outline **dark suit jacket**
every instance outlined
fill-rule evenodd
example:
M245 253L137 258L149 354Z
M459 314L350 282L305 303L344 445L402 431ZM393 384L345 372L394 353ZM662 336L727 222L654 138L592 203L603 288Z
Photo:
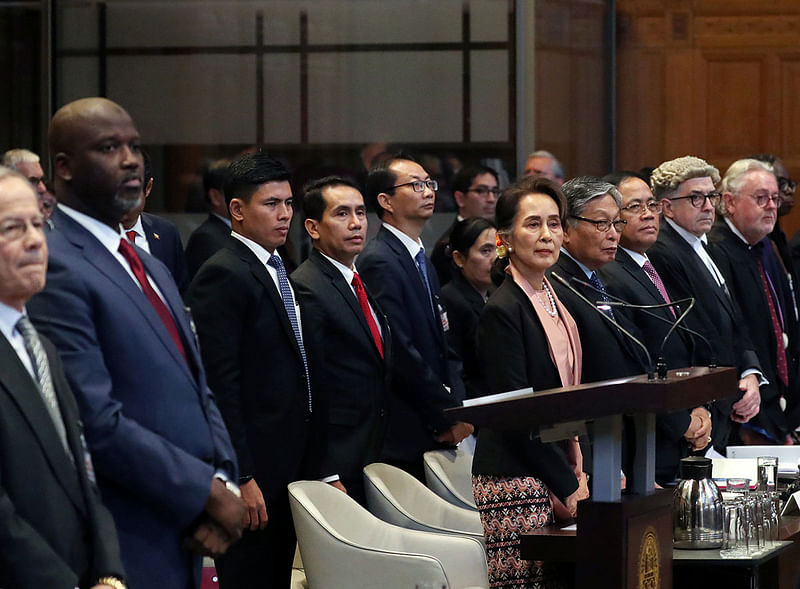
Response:
M361 485L363 467L378 460L387 422L387 407L390 384L390 361L392 354L392 339L388 322L376 300L368 294L370 304L377 315L382 334L384 357L381 358L355 294L339 270L314 249L308 258L292 275L296 290L303 303L303 324L315 343L315 354L311 361L315 398L320 400L325 416L325 447L321 471L338 474L345 483Z
M705 336L710 341L711 351L703 342L698 342L695 348L696 364L708 364L714 356L718 365L737 367L739 373L752 368L760 370L758 358L748 336L737 304L725 290L719 287L703 262L690 245L666 222L662 222L657 242L648 251L648 256L661 277L668 291L677 298L695 297L695 305L687 319L687 325ZM714 445L720 452L727 445L732 427L729 417L733 403L742 396L740 391L734 390L725 398L718 399L713 405L712 411L713 423L712 436Z
M462 361L462 379L464 383L466 398L474 398L489 394L488 388L477 350L477 337L479 317L485 305L485 301L481 295L463 276L460 271L453 274L452 280L442 288L441 297L448 314L449 329L447 333L447 338L450 346Z
M184 292L188 285L189 279L180 236L177 227L169 221L155 215L142 212L141 217L143 227L151 254L165 264L170 271L180 291Z
M78 401L89 447L94 458L99 487L116 523L130 587L176 587L199 586L201 558L189 556L182 544L188 529L204 510L215 471L221 470L235 479L237 470L230 439L206 381L190 320L170 273L163 264L139 248L138 253L147 272L162 293L181 337L191 366L184 360L151 304L117 259L89 232L58 209L53 214L56 229L48 233L49 259L46 288L30 300L26 307L37 328L55 342L65 366L67 377Z
M186 297L196 324L210 385L215 392L237 454L242 475L255 477L270 510L270 502L285 495L287 483L303 478L316 478L320 473L307 470L305 461L311 457L312 428L308 389L300 350L278 290L266 267L246 245L230 235L226 246L211 257L191 282ZM302 302L298 296L307 359L314 356L312 340L307 336L308 326L304 320Z
M604 266L598 273L604 283L608 293L634 304L660 304L664 302L658 290L644 271L621 247L617 252L616 260ZM683 437L691 422L690 411L691 407L687 409L658 414L656 420L656 482L663 484L672 481L677 474L680 458L688 454L688 447ZM625 316L637 326L654 361L658 357L662 342L670 326L638 310L615 307L614 314L620 316ZM692 365L692 357L690 345L677 330L667 340L662 352L669 368L682 368ZM651 310L672 322L675 318L667 308Z
M216 216L209 213L208 218L191 233L185 249L185 255L189 279L193 278L202 264L227 243L231 233L231 227Z
M592 382L645 373L647 369L647 362L643 352L618 329L601 317L599 313L567 288L554 279L549 280L559 298L575 320L580 334L583 353L582 382ZM562 253L549 273L554 271L564 279L576 278L587 283L587 276L574 260ZM635 325L623 315L616 313L614 318L641 341L641 335ZM592 303L600 298L596 291L572 282L572 286Z
M423 452L440 447L434 440L434 433L445 431L452 425L453 420L442 413L445 408L461 405L463 398L463 385L458 375L457 362L452 365L438 307L435 319L424 284L415 264L404 245L383 226L374 239L367 244L357 261L357 268L364 282L375 297L389 320L393 341L393 376L389 423L382 456L390 460L413 461L421 460ZM436 304L439 308L439 283L432 266L428 260L427 273ZM447 391L443 385L451 385L451 392Z
M437 273L442 288L446 285L459 273L452 261L452 257L447 252L450 239L450 235L458 222L458 216L453 222L439 238L435 244L430 256L431 261Z
M479 350L490 392L498 393L531 387L536 391L563 386L559 374L549 355L546 334L525 292L508 276L490 298L480 318L479 331ZM555 495L563 500L578 488L577 479L561 447L555 443L543 443L535 436L539 431L498 431L482 426L478 434L472 473L499 476L534 476L542 480Z
M101 502L97 488L87 477L77 406L65 378L55 349L45 337L41 338L48 357L54 386L66 429L68 443L75 461L74 467L63 448L37 386L6 339L0 335L0 545L0 587L47 587L67 589L92 587L100 576L111 575L124 578L115 528L111 516Z
M740 306L744 322L753 345L758 355L762 371L769 384L761 387L761 409L758 415L749 422L754 425L763 428L778 441L782 440L789 429L786 418L779 405L779 399L782 394L787 394L777 375L776 341L772 328L768 303L763 287L759 270L750 246L733 233L723 219L714 224L709 236L709 248L713 258L725 277L730 292Z

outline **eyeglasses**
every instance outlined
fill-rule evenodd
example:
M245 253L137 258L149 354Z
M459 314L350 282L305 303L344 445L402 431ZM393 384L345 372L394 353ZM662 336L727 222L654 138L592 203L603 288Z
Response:
M479 196L484 197L490 193L495 196L499 195L501 191L499 187L494 187L490 188L484 185L480 185L478 186L469 188L467 192L476 192Z
M758 207L765 208L768 204L769 201L777 205L780 205L782 199L779 193L768 194L763 192L758 192L760 193L750 195L755 201Z
M589 223L594 224L598 232L607 232L613 226L617 233L621 233L627 223L627 221L620 219L614 221L606 220L595 220L582 217L581 216L571 215L571 218Z
M22 220L10 220L0 224L0 241L7 242L15 241L24 237L27 232L29 224L35 230L40 232L43 231L44 221L43 217L37 217L29 223Z
M785 193L794 193L797 187L797 183L793 179L785 177L777 177L779 191Z
M716 206L719 202L721 198L721 193L717 192L710 192L706 194L698 192L693 192L688 195L670 198L671 201L685 199L691 199L691 204L697 208L702 208L704 205L706 200L709 200L713 206Z
M392 186L392 188L396 188L406 186L412 186L413 192L425 192L426 187L435 192L438 190L438 183L436 180L432 180L417 180L396 185Z
M663 203L659 201L652 200L647 202L632 203L626 206L621 208L621 210L631 214L644 214L646 210L654 214L658 214L662 211Z

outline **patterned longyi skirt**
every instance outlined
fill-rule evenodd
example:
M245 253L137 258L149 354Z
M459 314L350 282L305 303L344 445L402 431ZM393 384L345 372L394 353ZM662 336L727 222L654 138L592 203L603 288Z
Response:
M548 488L536 477L503 477L484 475L473 475L473 492L483 525L488 561L489 585L490 589L547 589L561 586L558 573L550 567L544 568L540 561L527 561L520 556L520 534L553 523L553 512Z

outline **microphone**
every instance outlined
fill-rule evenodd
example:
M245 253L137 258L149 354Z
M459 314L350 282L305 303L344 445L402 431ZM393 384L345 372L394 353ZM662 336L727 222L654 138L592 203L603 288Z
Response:
M555 279L583 301L606 321L612 324L643 350L647 359L647 376L649 381L655 380L654 371L654 366L649 352L646 346L637 338L608 315L602 311L593 303L582 294L557 273L551 271L550 276Z
M574 277L570 277L572 281L576 282L596 292L613 300L609 301L603 301L603 304L625 308L638 309L647 315L671 326L663 340L659 349L659 365L658 370L660 378L665 378L667 366L663 359L663 349L667 340L677 328L703 341L710 352L708 368L716 368L717 364L715 350L707 338L699 332L680 324L685 317L691 310L695 304L695 299L691 297L668 303L645 305L633 304L598 289L590 283ZM688 303L688 307L674 322L650 311L650 309L678 307L679 312L681 303Z

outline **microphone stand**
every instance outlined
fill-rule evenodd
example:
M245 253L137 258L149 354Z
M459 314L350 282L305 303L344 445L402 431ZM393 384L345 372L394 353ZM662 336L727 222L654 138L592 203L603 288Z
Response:
M608 315L602 311L593 303L575 288L565 279L555 272L551 272L550 275L552 277L587 304L591 308L601 316L604 320L613 325L640 347L644 352L647 359L647 376L649 381L655 381L654 370L654 366L649 352L646 346L637 338Z

